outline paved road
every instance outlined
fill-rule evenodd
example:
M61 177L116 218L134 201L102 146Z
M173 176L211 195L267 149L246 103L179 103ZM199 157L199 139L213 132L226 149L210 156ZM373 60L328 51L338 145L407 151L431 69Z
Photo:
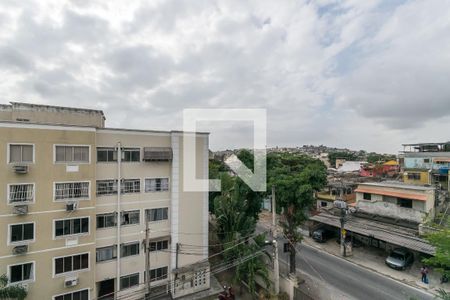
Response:
M433 300L434 296L419 289L414 288L356 265L347 261L307 245L301 245L297 247L300 251L297 256L297 265L298 269L332 286L346 295L353 299L370 300L405 300L416 299ZM280 260L287 261L287 254L280 254ZM282 241L279 242L280 248L279 253L282 253Z

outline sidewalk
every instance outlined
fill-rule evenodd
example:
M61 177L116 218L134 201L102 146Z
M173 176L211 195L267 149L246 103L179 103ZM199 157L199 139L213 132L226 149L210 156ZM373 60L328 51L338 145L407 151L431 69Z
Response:
M433 293L436 293L438 289L442 288L450 292L450 284L440 284L440 274L431 270L429 274L429 284L425 284L421 282L420 268L422 264L417 259L411 267L403 271L394 270L385 265L385 260L387 253L383 250L372 247L364 246L366 247L353 248L353 255L343 259L345 259L358 265L384 275L412 286L418 287ZM308 245L336 256L343 258L340 253L340 246L336 241L336 239L332 239L325 243L318 243L310 238L307 231L302 231L304 238L302 242L303 244Z

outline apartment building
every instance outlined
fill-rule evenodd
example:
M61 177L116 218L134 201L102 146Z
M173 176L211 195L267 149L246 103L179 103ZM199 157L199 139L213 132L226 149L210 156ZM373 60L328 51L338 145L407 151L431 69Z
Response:
M31 299L111 299L127 295L127 299L141 299L147 290L146 254L149 253L150 286L170 293L176 298L209 288L208 242L208 192L185 192L183 184L183 149L184 133L173 131L149 131L105 128L103 111L16 103L0 106L0 167L0 192L5 198L0 203L0 274L6 273L12 284L26 285ZM198 133L194 136L196 144L195 158L197 163L195 173L198 178L208 178L208 133ZM147 253L145 245L146 235L149 241Z

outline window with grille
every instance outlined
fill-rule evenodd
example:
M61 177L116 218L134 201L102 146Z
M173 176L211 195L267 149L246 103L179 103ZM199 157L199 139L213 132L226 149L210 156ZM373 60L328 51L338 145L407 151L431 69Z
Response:
M126 225L139 224L140 222L140 212L139 210L135 210L133 211L123 211L121 214L121 225Z
M72 182L70 183L55 183L55 200L78 199L82 199L89 198L89 189L90 183L88 182Z
M9 163L33 163L34 159L34 146L32 145L14 144L10 144L9 147Z
M168 268L169 267L160 267L162 268L151 269L150 272L150 280L151 282L160 280L165 279L167 278Z
M89 293L88 289L84 289L84 290L73 292L67 293L62 295L54 296L54 300L89 300Z
M408 173L407 178L410 180L420 180L421 178L421 174L419 173Z
M117 194L117 180L97 180L96 183L96 193L98 196L103 195L110 195Z
M10 242L14 243L17 242L31 241L34 240L34 223L24 223L22 224L18 224L10 225Z
M134 243L124 244L121 245L121 257L133 256L134 255L139 255L140 242L135 242Z
M60 145L55 145L55 161L63 163L89 163L90 159L89 158L89 146L80 146Z
M115 245L111 245L113 246L110 246L99 248L96 249L96 261L99 262L111 260L116 259L117 255L117 248Z
M140 179L124 179L122 185L121 184L121 189L122 193L139 193L140 191Z
M150 179L145 179L145 192L149 192L168 191L169 189L169 182L168 178L148 178Z
M83 218L79 218L60 220L55 220L55 236L58 237L63 236L81 234L90 232L89 231L89 220L88 216Z
M57 258L54 259L55 272L56 276L58 274L66 273L90 268L89 267L89 253L83 253L85 254L80 254L76 255Z
M150 242L149 248L150 246L150 252L155 251L167 250L168 248L168 240L162 240L160 241Z
M147 209L146 211L147 221L156 221L167 220L168 218L168 208L158 208L154 209Z
M15 283L27 281L32 280L34 280L34 263L29 262L31 263L26 263L17 265L9 266L9 279L10 283Z
M96 216L97 222L97 229L102 228L115 227L116 225L116 214L114 213L109 213L105 214L100 214Z
M120 288L121 290L133 287L139 285L139 273L136 273L134 274L123 276L120 278Z
M11 203L21 203L32 202L34 199L34 184L12 184L8 186L9 190L8 191L8 202Z

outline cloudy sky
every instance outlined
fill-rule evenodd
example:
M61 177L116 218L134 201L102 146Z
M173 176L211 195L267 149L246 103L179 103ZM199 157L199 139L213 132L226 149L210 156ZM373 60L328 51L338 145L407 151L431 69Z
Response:
M450 0L401 1L355 0L344 1L326 0L238 0L94 1L90 0L54 1L29 1L1 0L0 5L0 103L15 101L104 109L108 127L122 127L146 129L181 129L183 108L267 108L268 145L291 146L307 144L321 144L396 153L402 143L450 140ZM218 149L250 145L251 137L248 123L229 124L223 123L202 123L201 129L211 131L211 148Z

